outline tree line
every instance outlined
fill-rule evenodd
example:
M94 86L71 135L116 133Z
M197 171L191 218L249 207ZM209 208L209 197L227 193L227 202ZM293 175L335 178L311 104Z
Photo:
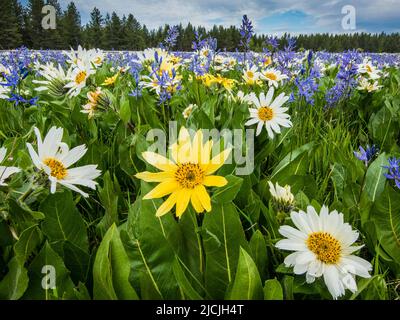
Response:
M0 49L11 49L23 46L34 49L63 49L76 48L79 44L87 48L101 48L107 50L140 50L150 47L158 46L165 38L170 27L169 25L150 30L136 19L133 14L118 16L115 12L103 14L98 8L94 8L90 16L90 20L86 25L82 25L80 14L74 2L70 2L64 11L57 0L29 0L27 5L23 6L18 0L0 0ZM400 33L382 34L361 33L343 34L327 34L312 34L296 36L297 48L318 50L339 51L350 49L360 49L373 52L400 52ZM177 26L179 33L174 50L183 51L191 51L196 32L204 37L211 37L216 38L219 50L235 51L240 41L240 35L239 28L235 26L224 27L215 25L209 30L200 26L196 27L189 23L185 27L181 24ZM46 4L54 6L56 13L56 29L43 29L42 24L43 14L42 9ZM255 51L261 51L266 45L267 36L263 34L256 34L251 39L250 48ZM282 38L288 38L290 34L285 34Z

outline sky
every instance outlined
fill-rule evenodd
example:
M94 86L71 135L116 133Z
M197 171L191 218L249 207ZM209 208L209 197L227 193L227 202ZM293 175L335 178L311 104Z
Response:
M90 13L94 7L99 8L103 14L114 11L120 16L132 13L139 21L150 29L156 28L165 24L173 25L181 23L185 25L189 22L196 26L200 25L210 28L215 24L227 26L233 25L240 26L242 15L247 14L254 26L256 32L279 36L286 32L294 35L302 33L318 33L322 32L337 33L362 32L384 32L388 33L395 32L400 32L400 0L381 0L377 1L365 0L74 0L76 5L81 14L82 24L86 24L90 19ZM70 0L59 0L60 5L65 9ZM351 11L342 11L344 6L352 6ZM349 30L349 21L355 22ZM355 20L347 20L354 16ZM28 0L22 0L23 5ZM344 28L342 22L346 22Z

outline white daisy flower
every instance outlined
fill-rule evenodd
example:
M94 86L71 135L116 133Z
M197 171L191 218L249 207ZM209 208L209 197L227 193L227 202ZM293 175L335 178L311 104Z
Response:
M361 74L366 74L368 75L370 79L378 79L382 76L380 75L381 71L380 70L376 68L368 58L365 58L363 62L364 63L359 64L358 67L358 73Z
M294 202L294 196L291 192L291 187L287 185L283 187L278 184L278 182L276 182L275 187L271 181L268 181L269 186L270 188L269 190L272 196L276 202L283 205L288 206L292 205Z
M75 69L71 72L71 77L70 75L69 82L64 87L69 89L68 94L70 96L75 96L79 95L81 91L86 85L87 80L89 77L93 72L91 65L88 63L78 62L78 63Z
M10 176L21 171L22 170L16 167L10 167L0 166L0 186L7 186L7 184L5 182ZM1 148L0 149L0 164L2 163L5 158L7 151L7 149L3 147Z
M267 81L269 86L273 86L277 88L282 80L286 79L289 77L286 75L281 73L280 71L273 68L269 68L262 73L262 78Z
M306 273L306 279L307 283L311 283L317 278L323 276L326 285L333 298L336 299L345 294L345 290L348 289L353 292L357 292L357 285L355 279L356 275L366 278L370 277L369 273L372 269L372 265L367 261L357 256L351 254L358 250L363 246L352 246L359 237L358 232L353 230L349 224L344 222L343 214L336 211L329 212L326 206L322 207L319 216L313 206L307 206L307 213L302 211L291 213L291 219L296 228L287 225L281 226L279 230L280 234L288 238L279 241L276 245L277 248L284 250L295 251L286 257L284 262L287 267L294 266L294 273L299 275Z
M289 109L280 107L290 98L283 93L274 99L273 100L274 92L274 87L271 86L267 94L261 93L258 98L254 93L248 95L247 101L255 106L255 108L249 108L251 119L245 123L246 126L250 126L257 123L256 135L258 136L261 132L263 126L264 124L269 136L272 140L274 137L274 132L278 134L281 132L280 126L287 127L291 127L292 123L290 120L290 116L285 112Z
M380 90L383 86L379 85L377 81L371 81L363 77L361 77L359 81L359 84L357 88L359 91L363 91L372 92Z
M76 185L85 186L94 190L97 184L94 180L102 173L97 169L97 165L87 165L70 169L69 167L74 164L84 156L87 151L86 145L81 145L69 150L68 144L62 143L63 129L53 126L49 131L43 141L40 132L37 128L34 128L37 139L38 152L36 152L31 144L27 142L27 146L32 160L35 166L40 170L44 170L48 176L51 184L51 193L55 193L57 184L58 183L70 189L79 193L85 197L89 195L76 187Z
M244 71L243 69L243 76L242 76L247 85L251 85L258 84L261 76L261 74L258 70L258 66L254 65L250 68L248 65Z
M40 64L36 66L37 70L44 79L45 80L37 80L35 79L31 81L36 84L42 85L34 89L39 92L44 91L48 91L52 94L56 96L61 96L68 91L64 86L68 83L68 79L72 77L72 69L70 68L65 72L60 63L56 68L52 63L43 64L45 65Z

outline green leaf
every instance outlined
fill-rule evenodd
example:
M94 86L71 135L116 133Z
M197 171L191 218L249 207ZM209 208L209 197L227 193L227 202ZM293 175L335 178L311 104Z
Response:
M310 151L314 147L315 143L312 141L294 150L288 154L286 156L274 169L270 178L271 180L279 173L291 163L304 153ZM293 174L298 174L298 169L296 169ZM296 166L299 167L302 162Z
M178 258L177 256L173 266L173 272L177 281L179 285L179 286L183 292L189 299L196 300L203 300L203 298L193 287L190 282L187 278L183 269L182 268Z
M400 264L400 197L398 192L394 191L391 187L387 186L385 190L377 200L374 207L371 211L370 219L375 223L378 241L388 255L394 260L396 264Z
M283 300L283 291L282 287L280 283L277 279L270 279L265 282L264 289L264 299L267 300Z
M23 261L26 261L30 256L42 242L43 238L42 232L40 230L37 225L35 225L23 231L19 238L19 240L15 243L14 248L15 255Z
M29 282L29 286L23 297L25 299L36 299L41 300L56 299L62 297L67 292L72 293L74 289L74 285L70 277L70 272L66 267L62 259L52 248L50 244L46 242L42 249L32 262L28 268ZM47 275L51 275L42 272L44 266L52 266L55 270L55 281L56 289L47 289L41 285Z
M357 292L353 293L349 300L354 300L358 298L362 300L388 300L387 293L387 286L383 276L381 275L376 275L372 277L360 279L357 284L358 288Z
M42 225L42 231L47 236L51 243L62 241L68 241L76 246L86 252L88 251L88 239L85 224L79 212L76 208L70 191L66 190L62 192L51 194L41 203L40 210L46 215Z
M99 187L99 198L101 203L105 209L105 213L97 227L102 235L109 229L111 225L115 223L117 225L119 224L118 211L118 194L115 187L110 174L108 170L104 175L103 178L104 183L103 188Z
M267 254L267 245L265 241L264 237L258 229L253 235L250 240L249 244L253 259L255 262L258 268L261 278L265 279L266 274L267 270L268 257Z
M8 265L9 272L5 276L0 283L0 299L16 300L21 298L28 286L28 278L27 271L24 267L24 260L17 257L13 257L10 261Z
M98 249L94 263L93 270L93 277L94 287L93 289L94 299L126 299L139 299L135 291L129 281L130 265L129 260L119 235L117 227L113 224L105 235Z
M212 211L204 216L202 231L204 249L206 257L205 282L207 291L211 294L213 299L223 299L227 288L234 279L239 253L240 246L248 248L243 229L238 213L232 203L227 203L223 205L217 204L212 206Z
M124 238L124 244L126 248L131 262L131 266L134 271L131 275L134 284L140 284L141 299L177 299L180 295L180 291L175 277L171 274L176 254L180 255L180 251L184 249L181 232L172 212L160 217L156 217L156 212L158 208L162 203L162 199L143 200L140 196L129 210L127 226L128 239ZM141 193L145 194L151 190L152 186L148 183L141 181Z
M131 115L131 110L129 102L129 99L128 99L123 96L121 99L120 106L119 114L122 121L126 124L130 121Z
M286 300L292 300L294 299L293 295L294 283L294 277L292 276L285 275L283 279L283 285L285 297Z
M211 197L212 201L219 203L225 203L233 201L236 197L236 196L240 189L243 182L243 179L232 175L227 175L226 178L228 182L224 187L218 188L216 190Z
M372 162L367 171L365 179L365 184L364 191L373 203L379 195L383 192L385 186L386 178L383 174L386 169L382 168L387 162L387 155L383 152L379 157Z
M256 265L248 253L242 248L240 248L240 252L237 269L234 282L233 283L229 293L228 294L228 299L233 300L259 300L263 298L263 291L261 279L257 269Z

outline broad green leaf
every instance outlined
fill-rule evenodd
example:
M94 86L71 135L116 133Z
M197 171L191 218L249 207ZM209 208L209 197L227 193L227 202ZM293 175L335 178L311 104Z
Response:
M366 174L365 181L364 191L369 197L373 203L379 195L383 192L385 186L386 178L384 175L385 170L387 170L382 167L387 164L387 155L383 152L379 157L372 162L368 169Z
M190 299L195 300L203 300L203 297L195 290L186 276L178 257L177 257L174 263L173 268L173 272L178 283L185 296L186 296Z
M65 266L63 259L54 251L48 242L46 242L39 253L28 267L29 283L28 288L23 297L25 299L37 299L39 300L60 299L66 292L73 293L74 285L70 277L70 272ZM44 284L48 284L46 278L50 279L53 275L51 272L46 273L44 269L45 265L54 268L55 274L54 273L55 289L45 287Z
M13 257L10 261L8 265L9 270L5 277L0 281L0 299L16 300L21 298L28 286L28 278L27 271L24 266L24 260L18 257Z
M119 114L121 119L125 124L129 122L131 117L131 107L130 109L129 99L128 99L123 96L121 99L120 106Z
M135 291L129 281L130 266L128 257L125 251L124 247L120 238L118 230L114 223L110 228L105 235L97 251L93 269L93 289L94 299L126 299L124 300L139 299Z
M140 284L140 294L142 299L175 299L180 297L179 288L175 278L172 272L173 265L175 261L175 255L180 253L184 246L180 229L171 212L161 217L156 217L156 212L158 208L162 203L162 199L144 200L139 197L129 211L127 230L128 235L128 239L124 239L124 243L127 249L133 271L131 277L134 284ZM141 183L141 191L144 195L151 190L153 186L143 181Z
M103 179L104 183L103 188L99 187L99 195L100 201L103 206L105 210L105 213L98 225L99 231L100 229L100 234L104 235L106 231L110 228L110 226L114 223L118 225L119 224L118 211L118 195L115 189L114 184L111 178L109 171L104 174Z
M265 282L264 289L264 299L267 300L283 300L283 291L282 287L280 283L277 279L270 279Z
M26 261L30 256L42 242L43 238L42 232L40 230L37 225L35 225L25 230L20 236L19 240L15 243L14 248L15 255L23 261Z
M45 218L42 224L42 231L48 238L51 243L62 241L68 241L86 252L88 251L88 240L86 227L82 218L73 201L72 195L70 191L65 190L65 191L49 195L40 205L40 210L45 214Z
M203 222L202 231L204 249L206 257L205 284L207 291L211 294L213 299L223 299L227 288L234 279L239 253L240 246L248 250L248 245L245 239L243 228L237 212L233 204L227 203L222 205L218 204L213 205L211 212L205 214Z
M216 189L213 194L211 199L215 202L220 203L225 203L233 201L236 197L236 196L240 189L243 182L243 179L232 175L227 175L226 178L228 182L226 186L219 188Z
M371 211L370 219L375 223L377 234L377 241L383 248L388 255L398 264L400 264L400 196L398 192L393 190L391 187L387 186L385 190L376 201L375 206Z
M255 263L262 279L265 279L266 274L267 270L268 257L267 254L267 245L265 241L264 237L258 229L253 235L250 240L249 244L252 256Z
M242 248L240 248L240 252L237 269L233 283L228 294L228 299L233 300L259 300L263 299L263 291L261 279L257 269L256 265L249 254Z

